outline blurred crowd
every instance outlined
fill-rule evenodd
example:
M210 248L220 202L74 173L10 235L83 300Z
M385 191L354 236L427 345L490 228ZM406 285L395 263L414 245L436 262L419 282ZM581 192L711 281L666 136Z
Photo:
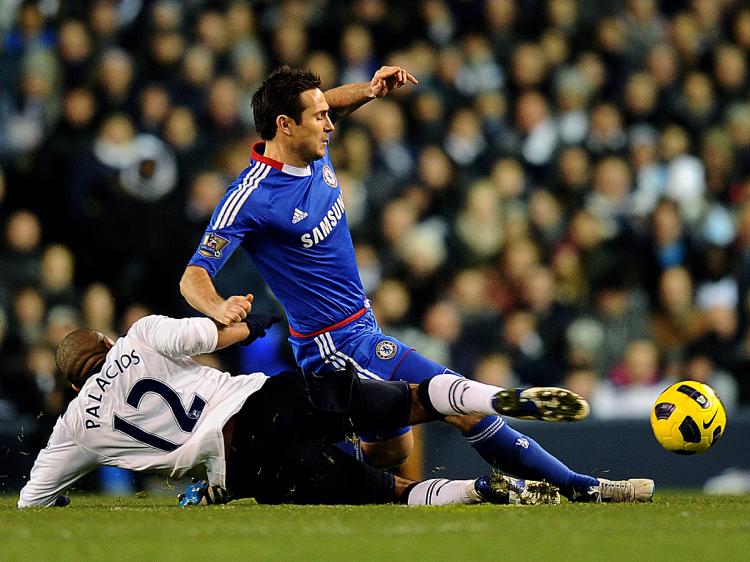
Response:
M268 72L283 63L319 73L325 88L368 80L381 64L405 66L421 82L365 106L337 124L330 150L342 185L362 278L383 329L466 376L500 385L565 385L590 398L595 417L645 417L660 390L679 378L705 381L717 390L729 410L750 401L750 101L749 89L750 9L738 0L641 0L586 2L571 0L289 0L285 1L131 0L5 0L0 13L0 420L25 414L53 421L67 398L54 370L54 345L75 326L91 327L115 337L145 313L191 314L179 295L178 280L228 182L247 166L255 133L249 100ZM254 292L260 308L276 305L248 260L238 254L216 281L223 294ZM234 369L238 360L229 355L216 360Z

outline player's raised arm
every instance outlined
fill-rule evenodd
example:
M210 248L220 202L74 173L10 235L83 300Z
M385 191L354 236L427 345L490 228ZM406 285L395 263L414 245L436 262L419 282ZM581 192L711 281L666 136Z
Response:
M345 117L372 99L383 97L396 88L401 88L409 82L418 85L418 80L404 69L396 66L382 66L374 75L370 82L351 84L345 85L329 90L324 93L327 103L335 112L338 117Z
M281 320L280 316L268 313L250 314L241 322L224 325L212 319L203 317L183 318L179 319L155 315L145 317L137 321L131 328L128 335L139 340L162 355L173 358L199 355L227 347L236 343L247 345L256 339L264 336L271 325Z
M225 299L217 292L210 276L206 270L201 267L188 265L186 268L180 281L180 290L182 295L193 308L224 325L228 325L243 321L251 311L253 296L249 294L243 296L237 295Z

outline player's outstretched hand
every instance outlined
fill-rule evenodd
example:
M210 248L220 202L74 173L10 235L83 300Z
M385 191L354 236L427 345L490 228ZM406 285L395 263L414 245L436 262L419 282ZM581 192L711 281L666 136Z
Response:
M254 298L252 294L248 294L243 296L238 295L232 296L223 301L219 306L214 317L217 322L226 325L244 321L250 312Z
M396 66L382 66L379 70L375 72L371 81L370 86L373 95L378 98L386 95L394 89L403 87L408 82L418 85L418 80L404 69Z
M248 337L240 343L243 345L248 345L257 339L266 335L266 330L283 318L279 315L274 313L255 313L247 316L244 321L248 326L250 330L250 333Z

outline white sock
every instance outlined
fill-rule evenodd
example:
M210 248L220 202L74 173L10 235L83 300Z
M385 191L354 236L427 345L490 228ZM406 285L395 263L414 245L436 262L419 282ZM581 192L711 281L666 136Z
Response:
M443 505L466 504L475 504L483 501L476 491L474 486L475 480L461 480L431 479L419 483L410 490L407 500L408 505L430 505L434 506Z
M473 381L459 376L447 374L441 374L430 379L428 390L430 400L434 408L442 414L447 415L493 415L497 413L492 407L492 399L502 388Z

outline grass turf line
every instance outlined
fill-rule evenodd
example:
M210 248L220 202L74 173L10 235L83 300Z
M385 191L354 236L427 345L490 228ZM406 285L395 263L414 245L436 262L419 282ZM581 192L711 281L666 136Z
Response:
M249 500L210 508L179 509L173 497L113 497L73 495L70 508L15 510L15 496L0 496L1 560L193 560L197 559L306 560L544 560L548 562L598 560L717 560L723 562L746 560L750 549L750 496L705 496L694 493L661 492L653 504L588 505L564 503L558 506L456 506L440 508L393 506L259 506Z

